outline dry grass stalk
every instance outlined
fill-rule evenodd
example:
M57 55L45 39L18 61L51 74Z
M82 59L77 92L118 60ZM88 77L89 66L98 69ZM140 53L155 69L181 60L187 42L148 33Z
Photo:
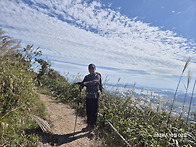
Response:
M158 94L159 104L157 106L157 111L158 113L162 111L161 110L163 102L161 100L160 96Z
M181 74L180 77L179 81L178 82L174 96L174 98L172 102L171 109L169 115L170 116L173 109L174 102L177 96L176 97L178 90L179 86L182 79L182 74L183 76L184 72L188 66L191 59L190 57L189 57L186 62L183 69Z
M187 78L188 76L187 82L187 86L185 86L186 92L185 91L185 96L183 104L179 118L180 120L183 114L186 100L189 86L190 84L190 82L192 78L192 74L190 70L188 72Z
M184 72L190 63L191 59L191 57L189 57L186 62L183 70L182 73L184 73Z
M42 130L43 132L52 133L52 129L51 129L49 124L48 123L48 122L41 118L35 115L33 115L29 114L30 117L36 121L36 122Z
M196 78L195 80L192 92L191 100L190 101L188 113L187 120L188 121L190 113L191 106L194 92L196 83Z
M184 73L184 72L188 66L190 62L191 58L189 57L186 62L185 64L182 72L180 78L178 82L177 87L175 91L174 98L172 102L171 108L169 114L167 125L169 122L169 120L173 109L174 103L176 99L177 95L177 93L181 80Z
M6 35L4 35L4 33L0 27L0 57L2 57L6 55L11 55L15 53L16 51L16 49L20 48L20 41L18 41L11 39L12 38Z

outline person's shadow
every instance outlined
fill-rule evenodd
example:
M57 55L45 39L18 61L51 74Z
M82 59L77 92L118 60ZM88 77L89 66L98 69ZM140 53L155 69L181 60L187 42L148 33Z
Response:
M29 134L33 133L33 132L40 135L41 139L41 142L44 144L48 143L49 144L53 146L56 145L58 146L69 143L76 140L84 137L88 137L88 138L92 139L93 135L92 133L88 131L89 132L85 132L81 130L82 131L78 131L74 133L65 134L61 135L57 134L45 133L41 132L41 131L38 127L37 130L26 130L26 133Z

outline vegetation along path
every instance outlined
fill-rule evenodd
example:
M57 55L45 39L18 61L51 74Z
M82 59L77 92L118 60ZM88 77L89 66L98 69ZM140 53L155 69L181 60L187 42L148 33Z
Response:
M89 132L84 132L83 133L82 128L86 127L86 125L84 121L84 118L78 117L77 120L77 124L74 137L73 136L75 121L76 116L75 112L76 111L69 106L69 105L57 102L44 95L40 94L40 99L45 105L47 113L47 120L49 123L51 127L53 133L51 134L44 133L42 136L42 140L38 143L38 147L62 146L63 147L78 147L82 146L89 147L93 147L95 146L95 142L93 139L93 134Z

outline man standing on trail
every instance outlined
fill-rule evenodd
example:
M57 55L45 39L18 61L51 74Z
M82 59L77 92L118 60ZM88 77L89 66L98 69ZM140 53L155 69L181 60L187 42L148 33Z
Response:
M96 68L94 64L89 64L88 69L90 74L86 75L81 83L80 88L81 91L85 85L86 87L86 104L87 122L87 127L83 130L86 130L93 129L96 123L98 110L99 94L99 89L102 93L102 87L101 74L100 74L96 72Z

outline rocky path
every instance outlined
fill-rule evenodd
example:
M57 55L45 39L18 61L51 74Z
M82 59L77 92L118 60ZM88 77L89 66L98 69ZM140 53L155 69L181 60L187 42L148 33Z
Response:
M76 116L75 114L75 110L73 109L68 105L60 103L58 103L54 100L51 99L44 95L40 94L40 97L41 101L45 104L47 113L47 120L49 123L53 132L52 134L48 134L46 133L42 135L42 140L38 143L38 147L49 147L53 146L70 147L93 147L97 146L93 138L93 133L91 132L84 132L83 133L82 128L86 127L86 125L83 118L79 117L78 116L76 129L75 134L76 135L73 134L75 121Z

